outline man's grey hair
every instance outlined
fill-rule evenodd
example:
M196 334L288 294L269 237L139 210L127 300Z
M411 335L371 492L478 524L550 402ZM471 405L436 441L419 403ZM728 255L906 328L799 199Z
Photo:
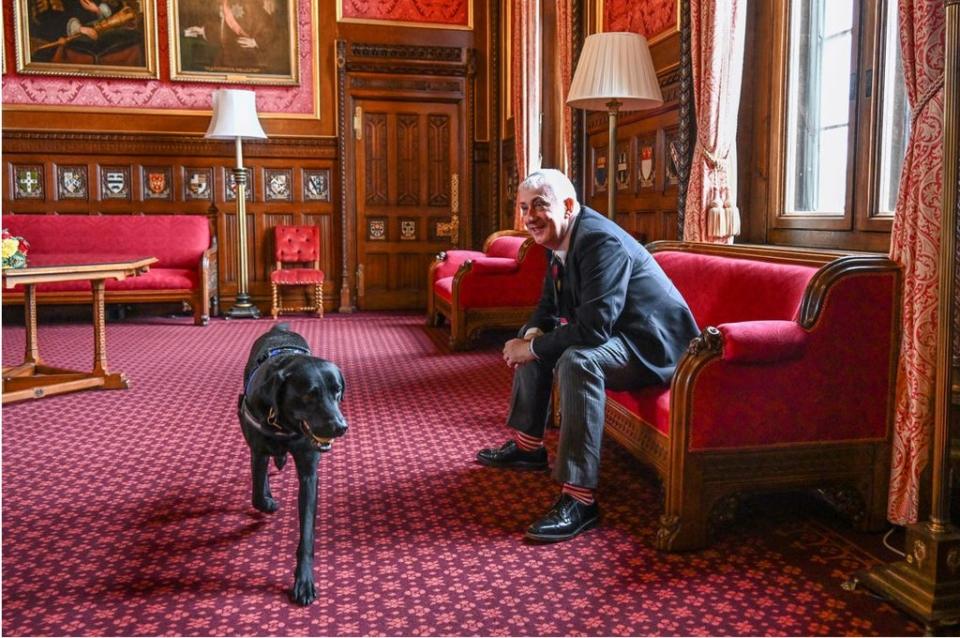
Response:
M574 185L564 173L559 170L550 168L543 168L529 174L519 186L517 191L522 190L538 192L548 192L561 202L569 198L573 200L578 208L579 203Z

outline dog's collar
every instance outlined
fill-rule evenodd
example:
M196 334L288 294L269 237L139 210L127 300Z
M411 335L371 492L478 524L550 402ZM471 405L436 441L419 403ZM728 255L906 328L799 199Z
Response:
M255 363L255 367L258 367L268 359L281 354L291 353L296 353L309 355L311 350L300 346L289 345L271 349L258 357Z
M289 441L302 436L300 433L293 433L283 430L276 420L266 419L267 425L264 425L250 410L244 395L240 395L238 407L238 414L241 421L268 438L281 441Z
M290 345L270 349L256 359L253 368L250 372L244 383L244 388L245 392L249 392L249 385L255 374L261 365L271 358L283 354L299 354L310 355L311 353L309 349L299 346Z
M241 422L245 423L266 437L274 440L287 442L303 436L322 451L330 450L331 438L317 437L310 432L306 423L302 422L302 433L290 432L282 429L273 411L265 419L267 427L249 410L245 395L240 395L238 403L238 414Z

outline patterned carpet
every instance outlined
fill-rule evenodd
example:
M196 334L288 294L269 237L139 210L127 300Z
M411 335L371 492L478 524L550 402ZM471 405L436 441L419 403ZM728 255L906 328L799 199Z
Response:
M4 407L2 435L2 631L7 635L919 635L922 630L904 615L862 591L848 592L839 587L849 574L878 560L852 542L847 529L811 500L778 498L754 500L707 552L666 556L652 550L659 499L656 482L612 441L605 446L599 498L605 515L600 527L566 544L541 546L524 543L521 531L548 508L558 491L547 475L487 469L472 462L477 448L502 442L511 373L498 358L502 335L491 335L472 353L449 353L444 330L426 327L421 316L383 313L290 320L320 355L338 362L346 377L345 413L351 430L320 462L316 573L319 601L305 609L289 604L285 592L291 583L297 537L296 477L291 463L271 479L282 509L270 517L250 508L248 454L233 413L248 347L272 322L214 321L207 329L190 326L189 319L137 319L107 324L108 363L133 379L127 391L77 393ZM42 324L39 347L47 362L83 369L90 366L93 333L86 323ZM3 364L19 363L23 347L23 328L3 326ZM557 435L547 438L552 454Z

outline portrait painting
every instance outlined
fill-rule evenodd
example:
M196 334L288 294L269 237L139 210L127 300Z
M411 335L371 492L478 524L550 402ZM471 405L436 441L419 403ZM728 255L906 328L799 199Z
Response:
M224 0L220 2L209 0L168 0L168 18L170 37L171 80L255 84L295 85L299 83L297 0Z
M155 0L15 0L16 42L17 71L22 73L125 78L158 78Z

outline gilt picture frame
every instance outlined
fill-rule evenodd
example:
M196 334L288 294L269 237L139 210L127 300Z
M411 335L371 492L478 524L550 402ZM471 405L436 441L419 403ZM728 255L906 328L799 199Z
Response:
M299 85L299 39L298 0L228 0L224 3L207 0L167 0L171 80L180 81L274 85ZM230 12L229 17L223 15L224 7Z
M69 3L34 0L14 0L16 69L19 73L30 74L142 79L155 79L159 77L156 5L154 0L75 0Z

